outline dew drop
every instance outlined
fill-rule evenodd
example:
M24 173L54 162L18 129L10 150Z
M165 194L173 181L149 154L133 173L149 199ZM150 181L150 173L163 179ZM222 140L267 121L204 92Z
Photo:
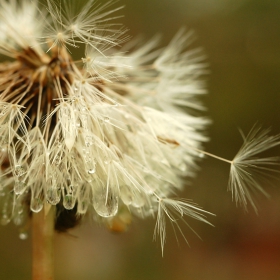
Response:
M63 200L63 205L65 209L70 210L74 208L75 204L75 197L71 194L66 194L68 195L64 195Z
M71 133L72 134L68 133L67 133L64 140L65 142L65 144L69 151L71 150L75 142L75 135Z
M41 211L43 207L43 203L41 199L37 197L32 197L30 207L31 211L35 212L36 213L40 212Z
M14 202L13 204L14 199L14 195L11 194L13 193L8 193L10 194L7 194L5 198L6 198L2 209L1 222L2 225L6 225L11 221L13 214Z
M91 147L89 146L93 145L93 138L90 136L86 136L85 139L85 143L86 147Z
M77 212L80 214L85 214L87 210L88 206L88 201L84 200L83 201L79 201L78 206Z
M25 172L22 166L20 165L16 165L15 168L15 174L18 178L19 177L23 176Z
M201 158L204 158L205 156L205 154L203 153L199 153L199 155L197 155Z
M132 196L132 192L129 186L127 185L121 185L120 188L120 197L124 204L126 205L130 205L132 202L133 198Z
M20 209L16 212L18 213L15 213L13 218L13 222L16 226L20 226L20 225L24 224L24 223L26 219L26 213L22 210L24 209Z
M26 240L28 237L28 233L26 232L20 232L19 235L19 239L24 240Z
M108 117L104 117L104 122L109 123L110 122L110 118Z
M1 225L6 225L12 220L10 218L7 214L3 214L1 218Z
M88 174L93 174L97 171L95 170L97 169L93 168L88 170Z
M185 163L183 162L181 163L180 163L178 167L179 167L180 170L184 172L185 171L187 170L187 167Z
M61 197L60 192L56 187L50 187L47 191L47 199L48 203L52 204L50 205L55 205L59 202Z
M14 185L14 191L16 195L20 195L24 193L26 188L26 183L22 181L16 181Z
M139 193L138 191L134 193L133 199L131 204L133 204L131 205L137 208L139 208L145 205L145 198L144 193L140 192Z
M93 204L94 208L98 215L102 216L103 217L111 217L116 215L118 211L118 197L115 192L114 192L110 186L106 187L102 184L98 184L95 188L95 192L93 198Z

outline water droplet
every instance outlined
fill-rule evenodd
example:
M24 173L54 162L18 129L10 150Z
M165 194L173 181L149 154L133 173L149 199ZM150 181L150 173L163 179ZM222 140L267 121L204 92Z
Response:
M85 214L87 210L88 206L88 201L86 200L82 200L84 201L79 201L78 206L77 212L80 214Z
M178 167L179 167L180 170L184 172L185 171L187 170L187 165L183 162L181 163L180 163Z
M13 193L9 193L5 195L5 201L3 205L1 219L1 224L3 225L7 225L11 220L13 215L14 201L14 197Z
M91 147L89 146L93 145L94 140L93 139L91 136L86 136L85 139L85 143L86 147Z
M99 215L103 217L111 217L116 215L118 211L118 197L115 192L114 192L110 186L106 187L101 183L100 183L95 186L95 192L93 198L93 204L94 208L98 215Z
M9 216L5 214L3 214L1 218L1 225L7 225L10 221L11 220Z
M23 167L20 165L16 165L15 168L15 174L18 178L19 177L23 176L25 172Z
M40 212L41 211L43 207L43 203L41 199L37 197L32 197L30 207L31 211L35 212L36 213Z
M68 195L64 195L63 200L63 205L65 209L70 210L74 208L76 200L74 196L71 194L66 194Z
M109 164L110 161L109 161L108 157L105 157L104 160L104 162L106 165Z
M108 122L106 123L110 122L110 118L108 117L104 117L104 122Z
M203 153L199 153L199 155L197 155L201 158L204 158L205 156L205 154Z
M25 182L21 181L16 181L14 185L14 191L16 195L20 195L24 193L27 186Z
M134 193L132 203L131 202L132 206L139 208L145 205L145 197L144 193L138 191Z
M20 225L24 224L24 223L26 220L26 212L24 212L22 206L21 209L18 210L16 214L15 212L13 219L13 223L17 226L21 226Z
M97 169L93 168L88 170L88 174L93 174L97 171L95 170Z
M132 197L132 193L131 188L127 185L121 185L120 188L120 197L125 205L129 205L131 204L133 199Z
M20 232L19 234L19 238L22 240L26 240L28 237L28 233L26 232Z
M50 187L47 191L47 199L48 203L53 204L51 205L56 205L60 200L61 197L60 192L58 189L59 188L54 187Z

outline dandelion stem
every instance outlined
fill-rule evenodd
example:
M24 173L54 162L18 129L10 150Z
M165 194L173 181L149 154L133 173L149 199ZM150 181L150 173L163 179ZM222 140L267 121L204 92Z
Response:
M54 276L53 255L53 247L54 225L54 218L55 210L52 206L47 213L46 211L46 207L38 213L33 213L33 230L32 234L33 244L33 263L32 267L33 275L33 280L53 280Z

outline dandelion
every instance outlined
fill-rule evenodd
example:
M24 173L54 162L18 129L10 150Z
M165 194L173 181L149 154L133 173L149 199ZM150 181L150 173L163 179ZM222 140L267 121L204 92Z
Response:
M184 178L195 176L199 159L204 155L209 155L231 163L229 187L236 201L246 206L247 200L255 207L250 193L251 189L263 191L260 185L253 176L255 172L267 172L269 166L275 163L274 158L256 159L255 155L279 144L279 136L269 137L266 131L252 130L241 149L231 162L203 151L203 143L209 139L203 134L210 120L197 114L204 109L198 98L207 92L202 78L207 72L202 49L187 50L193 37L191 33L181 29L165 49L158 49L158 37L139 47L139 41L135 40L121 45L127 39L122 28L114 23L116 9L110 9L113 2L102 5L90 0L74 14L74 1L63 1L47 0L45 6L34 1L9 2L0 0L0 53L11 60L0 63L0 146L1 182L0 191L3 202L1 223L6 224L12 221L20 227L20 238L26 238L28 221L32 216L34 245L34 279L46 279L51 276L50 261L51 249L45 240L53 235L52 229L62 232L74 227L86 213L113 230L122 231L130 223L131 214L141 217L156 217L155 235L159 235L163 249L166 236L165 226L166 218L182 233L177 220L189 217L208 223L205 216L210 214L189 200L173 198L184 185ZM84 56L75 61L71 54L71 48L84 47Z

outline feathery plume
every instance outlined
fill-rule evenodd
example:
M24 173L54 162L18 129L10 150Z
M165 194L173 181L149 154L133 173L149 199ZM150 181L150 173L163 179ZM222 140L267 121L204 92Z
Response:
M207 223L204 214L210 214L186 200L171 199L184 185L184 178L194 176L201 156L210 154L202 150L202 144L209 139L203 134L210 120L197 114L205 108L198 99L200 95L206 93L203 77L207 72L203 53L200 49L188 50L193 34L182 29L165 49L159 49L157 37L140 47L137 40L121 45L127 38L124 34L125 29L114 24L115 13L119 8L111 9L112 0L103 5L90 0L75 15L71 1L47 0L45 6L35 1L24 0L20 2L0 0L0 53L12 60L0 63L0 145L1 149L0 158L1 196L4 201L1 218L2 225L12 220L18 225L25 225L30 212L38 213L52 205L56 208L56 229L63 232L76 224L62 225L62 217L68 215L77 220L88 212L98 220L113 228L122 229L121 224L130 223L130 213L142 217L157 216L155 232L160 235L162 249L165 242L165 216L178 227L177 217L183 218L187 216ZM249 190L253 187L262 190L250 171L266 171L265 167L274 164L274 158L253 159L256 154L279 144L279 137L267 137L266 133L253 130L233 161L228 161L231 165L229 186L237 202L246 206L247 199L254 206ZM71 55L71 48L84 46L85 56L76 62Z

